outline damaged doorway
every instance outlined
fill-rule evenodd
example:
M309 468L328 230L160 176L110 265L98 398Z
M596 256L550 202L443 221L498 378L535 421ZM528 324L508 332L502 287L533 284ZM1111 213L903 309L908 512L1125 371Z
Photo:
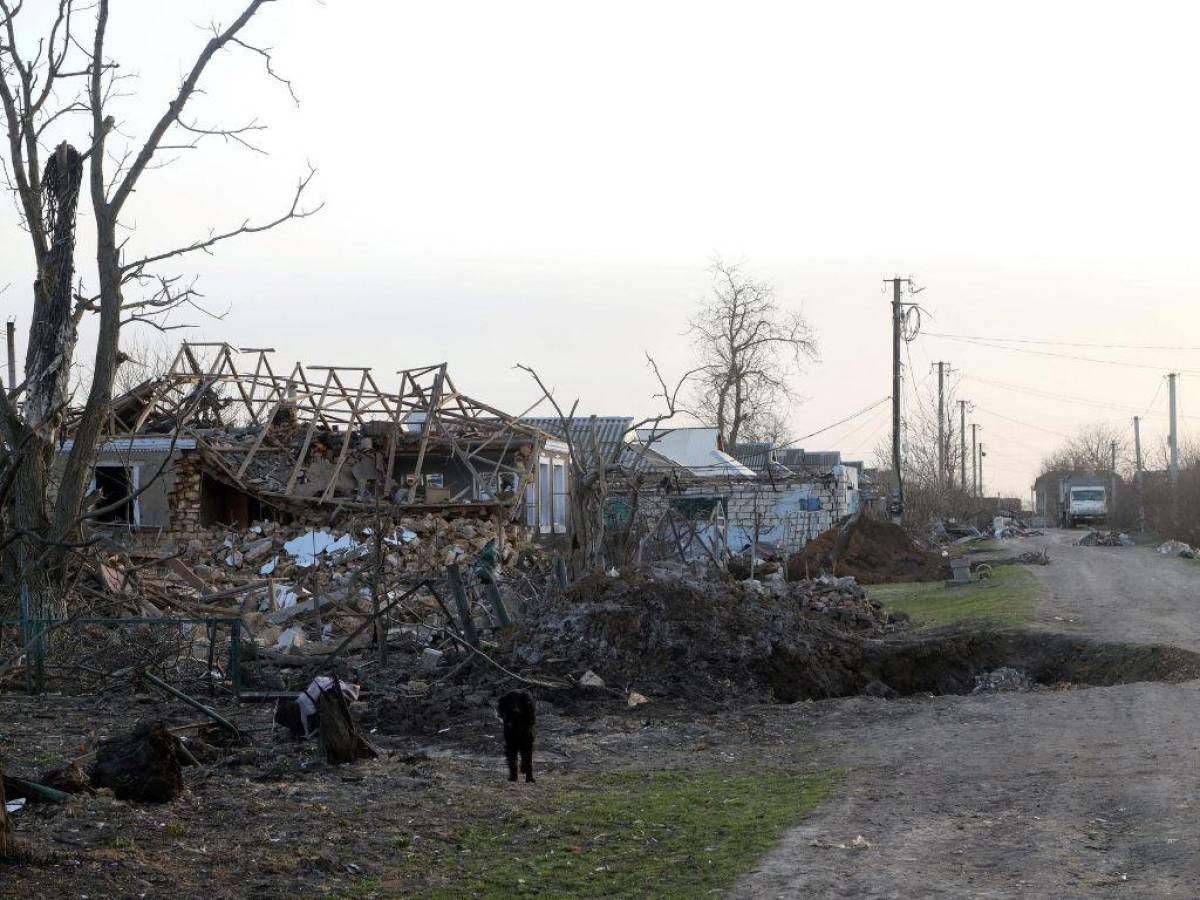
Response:
M264 506L258 499L213 477L206 472L201 476L200 495L200 524L205 527L233 525L243 529L249 527L254 521L274 518L269 507Z

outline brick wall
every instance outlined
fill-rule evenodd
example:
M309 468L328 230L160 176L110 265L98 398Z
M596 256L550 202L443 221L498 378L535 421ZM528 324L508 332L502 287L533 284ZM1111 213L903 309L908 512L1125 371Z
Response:
M207 537L207 530L201 526L201 470L198 459L193 454L182 454L173 465L173 484L168 496L169 524L167 529L176 540L202 536Z
M661 485L643 488L639 498L640 510L648 521L657 521L674 500L681 498L718 498L722 500L730 547L735 553L751 542L756 532L760 541L780 544L788 553L793 552L855 510L856 486L844 476L782 482L765 480L697 479L688 481L669 492Z

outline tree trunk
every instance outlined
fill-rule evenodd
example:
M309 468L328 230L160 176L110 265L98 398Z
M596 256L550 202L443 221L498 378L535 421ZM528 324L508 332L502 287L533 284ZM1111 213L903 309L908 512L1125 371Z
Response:
M31 862L35 861L34 855L25 847L16 841L12 834L11 826L5 808L5 794L3 784L3 773L0 769L0 865L8 863Z
M9 583L19 590L23 580L28 589L30 618L62 618L65 614L64 590L65 586L65 554L60 546L55 545L47 509L47 498L53 447L35 436L30 436L20 461L9 497L6 524L12 532L21 535L6 550L4 566Z
M70 373L76 341L76 331L72 314L73 297L76 207L82 180L82 160L79 153L64 141L47 162L42 181L43 225L51 240L47 253L39 259L39 269L33 286L34 307L25 364L24 433L11 436L24 442L6 512L6 526L20 535L5 557L5 571L19 587L22 577L29 591L30 613L35 618L60 617L65 614L63 552L58 543L69 536L56 530L48 512L51 467L67 405Z
M577 578L583 575L603 571L604 565L604 538L605 534L604 511L607 489L603 472L592 472L575 479L574 488L571 493L570 539L573 574Z

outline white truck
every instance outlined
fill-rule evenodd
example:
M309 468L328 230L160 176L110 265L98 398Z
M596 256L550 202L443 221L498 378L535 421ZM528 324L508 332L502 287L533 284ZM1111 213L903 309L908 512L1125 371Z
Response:
M1105 480L1098 476L1070 475L1059 481L1059 498L1061 525L1065 528L1073 528L1080 524L1096 525L1104 523L1108 514Z

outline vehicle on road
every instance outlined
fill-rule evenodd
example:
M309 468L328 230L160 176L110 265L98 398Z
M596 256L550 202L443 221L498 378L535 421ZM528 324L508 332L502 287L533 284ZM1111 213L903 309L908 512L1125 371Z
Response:
M1108 500L1104 477L1098 476L1070 475L1063 478L1059 483L1059 506L1061 513L1061 525L1065 528L1073 528L1080 524L1099 525L1106 521L1108 514Z

